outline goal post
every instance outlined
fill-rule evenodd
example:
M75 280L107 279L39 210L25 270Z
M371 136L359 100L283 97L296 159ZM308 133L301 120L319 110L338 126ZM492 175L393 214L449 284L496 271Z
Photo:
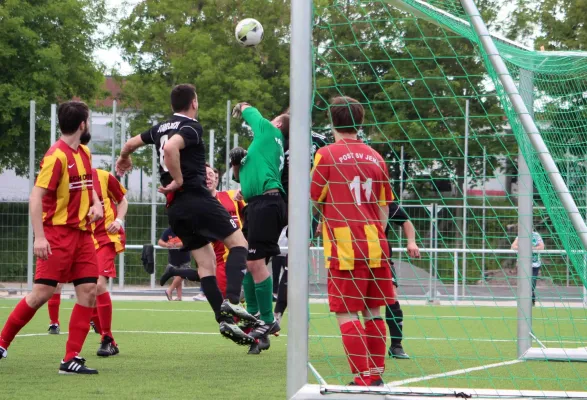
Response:
M529 61L511 65L511 59L532 50L489 33L472 0L330 0L325 2L291 1L290 98L291 119L290 152L290 199L308 199L311 119L326 110L329 96L346 95L357 98L366 110L365 139L383 155L392 172L399 169L401 183L393 188L413 193L401 203L411 208L421 248L430 243L436 248L422 249L422 261L396 254L406 239L391 239L396 249L392 254L400 275L399 299L403 309L404 333L410 360L387 359L384 387L352 387L343 385L351 380L336 320L328 311L323 267L309 247L311 205L305 201L289 201L289 258L287 362L287 399L392 399L444 397L505 398L587 398L587 363L573 363L587 360L587 313L574 299L579 287L582 294L587 280L587 227L582 215L587 215L587 145L573 188L568 181L571 168L561 169L560 143L569 148L558 121L566 112L564 100L547 101L568 89L579 98L587 89L581 82L569 89L562 74L552 93L544 87L549 75ZM533 229L538 220L553 249L547 257L548 266L559 271L563 252L568 258L567 289L555 285L556 274L543 267L545 278L552 279L551 304L533 308L532 299L537 278L533 266ZM483 148L483 170L489 144L490 174L516 175L518 194L505 193L504 200L483 201L483 218L468 206L478 203L466 195L467 168L477 185L490 178L477 176ZM502 275L513 302L504 298L504 288L486 283L485 270ZM517 274L508 277L511 240L518 234ZM435 169L449 172L441 178L451 182L452 194L442 193L432 175ZM570 65L587 55L570 51L563 56ZM582 73L587 82L587 63L568 73ZM538 125L532 114L537 101L541 120ZM535 184L543 199L538 208L534 193ZM540 63L550 62L558 57L541 55ZM470 117L463 118L470 99L473 103ZM517 162L517 172L506 172L512 162ZM403 177L408 163L410 168L407 187ZM557 123L554 129L544 121L549 118ZM454 145L442 149L442 139ZM432 214L426 207L439 204ZM460 214L457 201L464 198ZM328 126L327 119L314 122ZM508 45L505 57L499 54ZM587 132L586 124L577 128Z

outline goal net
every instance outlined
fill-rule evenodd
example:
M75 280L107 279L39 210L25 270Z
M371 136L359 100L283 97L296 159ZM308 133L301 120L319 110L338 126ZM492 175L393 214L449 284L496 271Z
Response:
M335 316L330 313L326 299L326 275L319 237L311 250L309 326L309 384L316 384L304 396L336 394L333 398L363 398L365 391L414 396L534 397L587 397L587 364L574 361L587 361L587 316L585 296L587 258L581 236L585 234L573 218L587 216L587 53L538 52L497 36L491 37L547 148L573 202L569 203L551 177L555 173L544 161L544 149L535 147L509 91L499 79L503 73L491 63L493 55L483 45L487 37L480 36L458 0L402 0L372 1L344 0L314 3L314 79L313 124L329 129L325 112L332 96L350 96L362 103L366 113L362 136L388 163L394 194L415 227L421 259L412 258L405 252L406 234L400 225L392 225L390 236L403 322L396 312L388 323L403 325L402 345L409 359L387 358L383 388L344 387L352 378ZM522 245L532 242L544 250L517 252L511 248L518 234ZM531 196L530 207L522 207L524 196ZM532 179L522 178L526 169L525 163Z

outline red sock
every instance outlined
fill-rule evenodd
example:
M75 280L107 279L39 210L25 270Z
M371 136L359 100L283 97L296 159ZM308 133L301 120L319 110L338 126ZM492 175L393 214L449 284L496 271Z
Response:
M89 307L85 307L79 304L75 304L71 316L69 326L69 334L66 346L66 352L64 361L69 361L80 353L88 333L89 332L88 327L92 316L93 308Z
M49 300L47 304L48 304L48 308L50 320L50 324L55 324L60 325L59 318L59 311L61 299L61 294L59 293L55 293Z
M386 327L384 321L379 318L365 321L365 327L367 347L369 352L369 357L370 377L372 381L380 379L385 369L386 343Z
M362 386L368 386L370 382L368 358L368 352L365 337L366 333L359 320L348 322L340 326L342 337L343 345L348 358L349 365L353 374L360 374L354 380L357 385Z
M96 297L97 309L99 318L102 330L101 329L102 336L107 335L113 339L113 336L111 331L112 317L112 303L111 298L109 292L106 292Z
M91 321L94 324L95 328L99 334L102 334L101 322L99 317L98 308L94 306L92 314Z
M37 310L32 308L26 303L26 299L24 297L17 305L11 313L8 318L5 325L0 334L0 347L7 349L16 335L34 316Z

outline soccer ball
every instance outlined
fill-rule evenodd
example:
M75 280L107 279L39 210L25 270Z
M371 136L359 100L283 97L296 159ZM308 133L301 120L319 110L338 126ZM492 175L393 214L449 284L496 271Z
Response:
M235 31L235 36L237 40L242 46L247 47L255 46L259 44L262 40L264 35L264 31L262 26L256 19L248 18L244 19L237 24Z

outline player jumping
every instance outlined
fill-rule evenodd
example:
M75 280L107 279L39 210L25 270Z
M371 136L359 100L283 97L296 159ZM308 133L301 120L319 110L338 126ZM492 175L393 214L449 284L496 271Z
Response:
M350 385L369 386L383 386L382 375L385 369L386 339L385 323L380 316L380 306L394 303L395 294L389 262L389 246L384 232L388 217L388 203L393 199L386 165L381 156L373 149L357 139L357 130L363 122L364 110L359 102L349 97L337 97L331 100L329 114L336 143L320 148L316 154L311 184L311 197L317 207L323 208L324 222L323 230L324 253L328 270L328 296L330 311L336 313L342 336L342 340L351 370L356 376ZM359 319L358 312L363 314L364 328Z
M61 104L58 109L59 126L62 134L60 138L46 153L41 163L41 169L31 193L29 206L34 235L34 254L38 258L33 289L17 305L8 318L0 334L0 359L7 357L7 350L16 335L33 317L38 309L51 298L59 282L74 282L77 301L71 315L65 356L59 367L59 374L98 374L97 370L85 367L85 360L79 354L86 339L96 297L96 285L98 278L97 260L90 225L103 217L102 205L93 187L92 168L90 149L80 143L91 137L88 127L89 109L85 103L73 101Z
M168 267L159 282L163 285L171 276L181 276L186 279L195 280L198 273L203 290L219 324L221 334L238 344L249 345L256 341L244 332L235 324L233 316L256 323L256 319L240 305L240 295L243 276L243 272L246 268L247 243L241 231L225 209L211 195L206 185L206 168L205 163L206 151L203 141L203 130L201 124L195 119L198 112L198 102L194 85L177 85L171 92L171 103L174 114L172 118L129 140L124 146L116 165L119 174L129 171L132 165L129 155L144 144L152 144L156 146L163 193L167 196L169 221L172 229L181 240L186 250L190 250L198 266L198 271L191 269ZM221 240L230 251L226 262L227 284L226 302L219 290L215 274L215 256L210 242Z
M289 136L289 115L283 114L270 121L264 118L257 109L246 103L238 103L233 110L233 117L238 118L242 117L252 130L254 138L244 158L236 157L231 161L235 177L240 181L242 196L247 203L243 230L247 236L249 246L246 276L243 283L248 312L252 314L260 313L260 322L250 335L259 341L249 349L249 354L257 354L269 348L269 335L279 332L280 326L273 313L273 304L272 279L266 264L271 257L281 254L278 242L281 231L287 224L287 212L283 196L283 188L281 184L281 175L284 165L284 156L283 143Z

